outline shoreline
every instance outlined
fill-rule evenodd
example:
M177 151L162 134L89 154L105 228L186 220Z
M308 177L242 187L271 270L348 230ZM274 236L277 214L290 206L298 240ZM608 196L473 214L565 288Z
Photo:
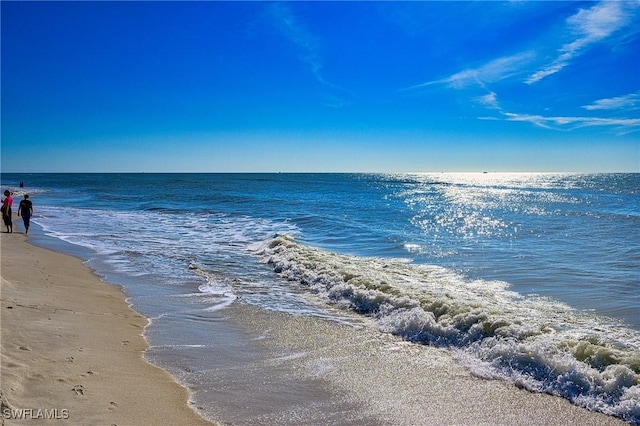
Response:
M445 349L408 342L397 336L381 332L367 325L355 327L324 319L266 310L247 304L236 303L211 315L210 332L219 336L233 329L232 345L213 344L201 347L167 351L160 347L152 347L147 356L154 362L172 372L194 392L194 399L198 407L215 414L212 418L225 424L252 425L388 425L399 426L442 425L517 425L610 426L627 424L623 420L574 405L566 399L548 394L531 392L506 381L484 379L473 375ZM187 369L184 360L189 358L195 360Z
M214 358L218 368L208 365L201 371L176 368L176 353L162 354L162 347L151 347L143 336L148 320L130 307L120 287L102 281L78 258L35 245L23 233L0 234L1 265L2 399L10 408L31 410L32 418L40 410L64 423L135 425L158 424L211 425L192 408L198 407L222 421L238 424L269 424L261 421L283 424L392 424L396 425L443 424L499 424L626 425L622 420L576 406L564 399L546 394L531 393L506 382L476 378L442 349L410 343L366 327L356 329L318 318L292 316L237 303L222 311L211 313L211 334L235 331L230 341L243 345L240 352L216 338L211 346L190 350L186 357ZM2 412L0 424L42 424L42 418L7 419ZM202 371L216 373L199 383ZM294 421L297 415L308 416L298 423ZM180 382L193 389L193 395Z
M44 421L56 421L71 424L113 424L122 425L177 424L212 425L189 407L191 395L188 390L175 381L169 373L143 359L143 355L149 346L142 333L149 321L129 306L120 288L102 281L77 258L39 247L29 242L29 237L22 233L22 226L15 221L13 234L0 234L1 269L0 306L1 332L1 387L2 409L0 415L0 424L40 424Z

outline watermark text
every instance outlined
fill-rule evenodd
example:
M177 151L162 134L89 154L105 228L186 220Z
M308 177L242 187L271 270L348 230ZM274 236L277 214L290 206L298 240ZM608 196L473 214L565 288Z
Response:
M60 420L69 418L69 409L45 408L22 408L18 409L12 408L2 408L2 416L4 419L23 420Z

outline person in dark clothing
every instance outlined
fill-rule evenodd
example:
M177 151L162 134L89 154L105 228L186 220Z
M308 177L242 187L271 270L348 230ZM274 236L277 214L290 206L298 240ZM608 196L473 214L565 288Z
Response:
M29 199L29 195L25 194L19 205L17 217L22 217L25 228L25 234L28 234L30 223L30 219L33 214L33 207L32 203Z

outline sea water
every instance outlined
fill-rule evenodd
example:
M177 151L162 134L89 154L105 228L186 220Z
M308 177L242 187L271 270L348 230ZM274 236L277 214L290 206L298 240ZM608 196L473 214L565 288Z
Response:
M88 265L107 281L123 286L133 307L153 321L145 333L151 344L185 348L179 337L167 332L171 318L181 318L192 333L206 333L207 314L240 303L293 315L314 316L395 334L415 343L445 348L477 376L504 379L530 390L554 394L591 409L640 424L640 174L578 174L419 173L411 174L2 174L2 186L17 194L29 193L35 209L34 221L50 238L83 248Z

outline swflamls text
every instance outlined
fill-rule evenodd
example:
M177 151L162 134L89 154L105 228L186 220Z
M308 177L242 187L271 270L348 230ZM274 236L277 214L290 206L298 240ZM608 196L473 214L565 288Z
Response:
M30 408L23 409L7 408L2 408L2 418L7 419L24 420L31 419L54 420L69 419L69 409L44 408L40 409Z

